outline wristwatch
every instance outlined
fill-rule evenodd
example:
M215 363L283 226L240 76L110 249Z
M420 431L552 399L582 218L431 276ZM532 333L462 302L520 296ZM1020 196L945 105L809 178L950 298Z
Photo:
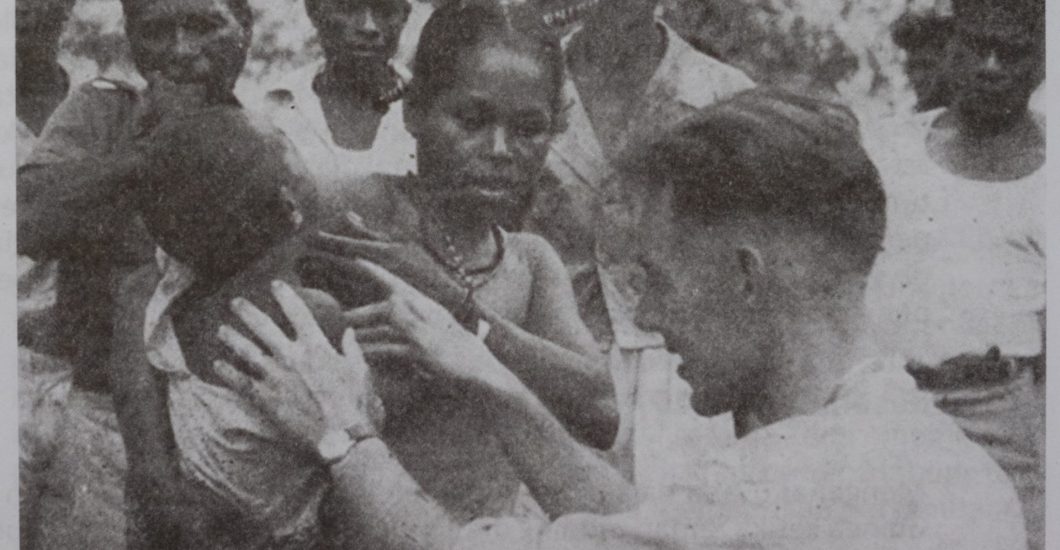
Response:
M331 466L343 459L355 445L365 440L378 437L374 429L366 429L355 426L347 429L331 429L325 432L316 447L317 453L327 466Z

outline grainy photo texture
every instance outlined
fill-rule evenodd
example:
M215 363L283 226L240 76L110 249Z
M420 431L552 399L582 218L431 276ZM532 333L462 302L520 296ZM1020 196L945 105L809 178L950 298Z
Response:
M16 0L16 53L20 541L22 549L432 549L915 549L1040 550L1044 549L1045 335L1045 0Z

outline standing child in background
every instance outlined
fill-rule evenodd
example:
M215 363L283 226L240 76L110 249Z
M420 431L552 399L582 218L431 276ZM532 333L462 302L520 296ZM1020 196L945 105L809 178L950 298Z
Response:
M325 197L341 195L345 189L360 182L369 174L380 173L403 176L415 170L415 143L404 127L402 98L410 76L408 69L394 59L412 8L408 0L305 0L305 9L319 38L324 58L285 76L280 83L266 94L265 108L272 121L287 134L309 166Z

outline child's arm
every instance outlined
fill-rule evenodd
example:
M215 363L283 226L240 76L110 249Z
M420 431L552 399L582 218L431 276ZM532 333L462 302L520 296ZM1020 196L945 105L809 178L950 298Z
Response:
M125 449L128 467L126 490L130 504L130 548L166 548L178 545L183 529L200 521L192 515L197 513L194 504L183 498L183 489L169 417L166 376L150 366L146 356L143 339L145 308L158 280L157 267L150 265L133 274L120 291L122 307L116 317L110 375L112 392Z

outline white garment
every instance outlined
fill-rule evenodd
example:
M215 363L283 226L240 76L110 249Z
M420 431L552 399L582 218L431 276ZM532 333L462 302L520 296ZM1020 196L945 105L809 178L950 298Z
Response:
M406 175L415 171L416 142L405 129L403 115L403 100L393 102L382 118L372 148L361 152L347 149L335 143L319 99L313 89L313 81L324 65L324 61L319 61L291 73L266 94L265 113L292 141L319 185L324 199L349 194L341 192L344 187L362 182L366 176L373 174Z
M541 234L560 252L572 276L593 269L600 284L614 345L609 356L609 367L615 381L620 420L619 432L608 459L634 481L642 494L654 494L687 457L732 440L731 416L711 419L696 416L689 406L690 388L676 376L675 366L681 360L665 350L661 334L642 331L633 324L633 315L639 296L632 281L637 275L635 266L600 265L602 244L596 236L602 198L608 194L613 171L611 161L599 141L574 83L568 78L564 88L568 128L553 140L545 164L560 182L558 190L544 192L529 221L527 231ZM649 81L639 108L630 113L624 148L635 149L705 107L755 86L754 82L740 70L696 50L660 19L656 24L666 38L666 48L658 67ZM682 429L691 426L715 436L687 440ZM563 243L581 243L574 252Z
M940 110L919 115L910 121L867 129L866 146L879 168L888 200L886 238L869 281L866 303L878 331L879 342L904 355L932 364L962 353L984 353L995 344L1007 355L1033 356L1043 350L1038 312L1045 310L1045 235L1046 173L1044 169L1020 180L1008 182L980 182L953 175L935 164L926 151L925 139Z
M144 342L149 362L168 376L168 403L171 425L179 452L179 462L183 474L203 485L230 505L244 512L250 521L260 524L270 547L307 547L319 534L318 508L327 485L327 471L304 452L298 452L259 410L233 391L204 382L192 374L186 364L167 309L195 281L192 271L158 249L157 255L159 267L163 274L147 306L144 324Z
M624 550L675 549L703 550L744 548L826 550L836 549L1013 550L1027 548L1019 501L1008 478L980 447L968 440L952 420L933 406L930 396L916 391L912 380L897 362L878 360L854 369L845 377L828 405L813 414L793 417L755 431L720 453L700 458L694 474L668 496L646 501L632 512L611 516L571 514L551 523L509 519L483 519L465 527L456 549L575 549Z

